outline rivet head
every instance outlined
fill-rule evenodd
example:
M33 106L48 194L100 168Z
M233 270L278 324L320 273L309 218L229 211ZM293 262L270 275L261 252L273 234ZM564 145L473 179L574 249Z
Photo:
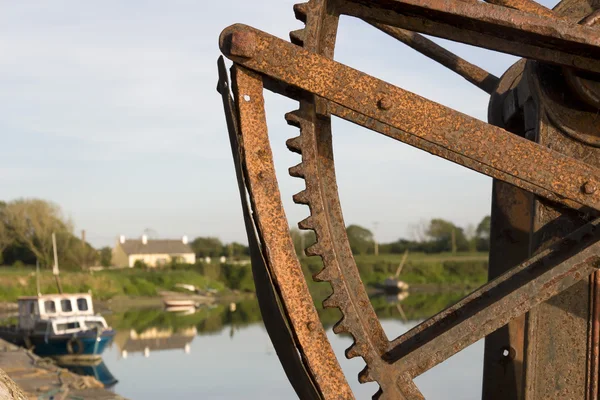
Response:
M252 58L256 47L256 36L254 32L248 31L237 31L239 32L234 32L231 36L230 50L229 51L232 56L235 56L247 58Z
M377 104L379 109L383 110L387 110L391 108L392 104L390 99L386 96L383 96L379 99Z
M316 323L312 321L310 322L308 322L307 326L308 330L312 332L313 331L316 329Z
M592 194L596 192L597 188L597 184L591 181L589 181L585 183L584 184L582 188L582 189L585 194Z

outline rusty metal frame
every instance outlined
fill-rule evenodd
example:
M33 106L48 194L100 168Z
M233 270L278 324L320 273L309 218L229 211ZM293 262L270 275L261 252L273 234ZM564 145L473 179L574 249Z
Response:
M332 114L370 128L446 159L463 165L492 177L502 180L569 207L584 210L588 208L600 211L600 192L583 189L600 183L600 169L531 142L495 126L490 125L368 75L250 27L242 25L235 25L223 30L220 41L222 51L234 61L277 82L268 87L286 95L286 88L282 89L282 84L307 91L329 101L328 111ZM245 57L236 42L252 42L252 52Z
M289 123L309 132L287 142L291 151L316 152L309 157L331 164L327 143L330 128L321 122L335 115L517 187L574 210L589 221L600 209L600 168L535 143L496 126L489 125L331 60L338 14L356 16L450 68L494 97L500 80L414 32L419 32L522 56L579 71L600 72L600 32L594 28L595 14L581 21L583 25L528 0L493 0L499 5L450 0L315 0L295 8L298 18L306 22L309 12L330 23L323 28L307 21L307 30L314 38L307 44L305 31L291 32L291 41L305 49L244 25L234 25L224 30L219 41L222 52L233 61L235 105L224 101L237 122L229 124L237 175L247 182L239 187L244 203L246 190L250 195L254 217L244 207L248 233L256 233L254 251L262 255L254 279L264 270L269 273L268 287L275 295L279 312L292 334L288 339L276 342L276 332L269 331L287 374L300 398L352 398L352 394L318 319L289 235L277 185L267 131L262 93L263 87L301 102L300 110L285 116ZM352 261L331 269L336 263L320 239L307 253L322 256L326 268L315 279L331 282L334 292L323 304L340 308L344 317L334 328L335 333L348 332L356 342L345 352L348 358L361 356L367 365L358 377L361 382L376 381L381 389L374 397L384 399L423 399L413 378L589 276L593 319L588 332L588 377L598 373L598 312L600 224L599 218L584 225L566 237L491 280L469 296L396 339L389 342L371 308ZM307 180L307 190L294 196L294 202L310 205L312 215L320 213ZM330 234L318 218L309 217L298 225L303 229L314 229L318 235ZM317 173L311 163L290 168L290 175L307 178ZM598 376L590 380L587 393L589 399L598 397ZM272 324L274 308L260 305L266 325ZM297 347L303 357L290 363L283 353ZM307 380L316 391L304 392L297 378ZM328 243L335 247L341 237L329 238Z

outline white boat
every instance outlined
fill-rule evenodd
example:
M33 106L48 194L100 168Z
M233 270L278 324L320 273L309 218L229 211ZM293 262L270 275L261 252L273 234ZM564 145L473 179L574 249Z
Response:
M18 325L0 328L0 338L21 346L33 349L35 353L41 356L63 356L67 355L90 356L99 356L107 345L111 342L116 332L108 326L104 318L100 315L94 313L91 295L86 293L79 294L50 294L34 296L23 296L18 299L18 306L19 312Z
M194 307L196 305L194 300L186 299L174 299L164 298L163 301L166 307L189 307L187 308Z

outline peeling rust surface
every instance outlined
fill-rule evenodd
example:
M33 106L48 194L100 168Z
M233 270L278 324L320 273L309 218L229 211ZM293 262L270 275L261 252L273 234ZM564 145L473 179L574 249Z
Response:
M306 283L289 234L287 221L280 198L267 131L262 92L262 79L254 73L237 67L235 73L237 90L236 100L239 110L239 127L245 167L250 191L252 196L258 229L273 280L280 294L282 304L297 341L297 347L306 359L307 366L323 396L329 398L352 399L352 393L347 383L320 322Z
M260 236L256 230L256 224L252 216L252 207L247 200L246 191L248 187L246 166L243 157L243 151L239 138L239 112L230 93L230 86L224 61L221 57L218 61L219 79L217 90L221 95L223 103L242 207L251 256L252 270L259 306L265 327L288 378L299 397L303 399L319 399L320 395L303 363L298 354L295 338L289 328L288 316L280 308L280 300L268 267L268 259L263 253Z
M600 170L576 159L568 157L470 117L341 64L307 51L267 34L243 25L235 25L226 29L221 35L221 44L226 43L229 37L248 30L256 35L256 54L249 60L232 60L275 79L318 95L348 109L444 148L444 154L437 154L450 159L446 154L453 153L478 164L475 170L532 191L553 201L562 203L573 208L589 207L600 211L600 192L589 194L582 192L583 185L590 180L600 181ZM393 105L389 110L383 110L377 105L382 96L388 97ZM340 117L347 118L349 114L340 112ZM222 49L227 56L227 47L222 45ZM337 107L331 107L330 112L338 111Z
M455 72L471 83L488 93L491 94L498 84L499 80L496 76L469 62L459 57L432 41L417 33L391 26L375 22L370 22L373 26L421 53L426 56L436 61Z
M453 0L357 0L345 2L341 8L342 13L360 18L442 38L532 59L594 72L600 72L600 31L590 27L574 24L566 20L538 15L491 4Z
M599 299L600 219L592 220L600 209L600 172L597 112L600 64L600 30L592 26L599 19L598 4L564 0L552 11L530 0L488 0L489 4L472 1L440 0L311 0L294 6L295 17L306 26L290 33L291 44L245 25L234 25L224 30L218 42L223 53L234 62L236 102L224 100L240 188L252 255L253 270L265 323L286 373L300 398L349 399L353 397L319 321L291 241L275 175L265 119L263 87L299 101L299 108L285 115L288 124L299 128L299 135L286 141L289 149L302 155L302 162L288 170L291 176L305 180L306 188L292 197L295 203L308 205L310 216L298 223L300 229L314 230L317 242L306 249L306 255L321 257L323 268L313 279L330 283L333 291L322 306L339 308L343 316L332 330L351 335L354 343L345 351L346 358L361 357L367 365L359 375L359 382L378 382L377 399L424 399L412 379L487 335L484 377L483 400L567 398L597 399L600 357ZM370 304L350 249L336 185L330 115L335 115L494 178L492 241L489 282L462 300L394 340L388 340ZM356 16L448 68L491 95L489 110L489 125L333 61L338 19L341 14ZM423 33L541 61L519 61L500 79L415 32ZM246 190L250 196L252 216L245 201Z

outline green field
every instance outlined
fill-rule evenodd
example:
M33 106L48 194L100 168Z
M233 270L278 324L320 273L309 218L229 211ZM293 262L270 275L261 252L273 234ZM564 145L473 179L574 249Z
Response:
M105 300L118 296L137 297L146 297L157 296L161 290L174 290L177 283L186 283L201 288L212 288L224 293L229 289L252 292L254 287L250 266L207 264L183 265L153 270L137 269L139 268L88 272L61 271L61 280L64 292L86 292L90 289L96 299ZM447 286L469 288L479 286L487 280L487 253L433 254L412 253L408 258L399 278L412 285L431 286L440 290ZM15 301L18 296L36 294L36 283L35 270L27 267L1 267L0 272L0 301ZM376 286L389 276L394 275L403 255L356 256L356 262L361 278L366 285ZM319 257L302 258L302 265L309 287L318 303L331 291L329 283L314 283L310 276L323 268ZM46 270L40 273L41 293L56 293L57 289L52 273Z

